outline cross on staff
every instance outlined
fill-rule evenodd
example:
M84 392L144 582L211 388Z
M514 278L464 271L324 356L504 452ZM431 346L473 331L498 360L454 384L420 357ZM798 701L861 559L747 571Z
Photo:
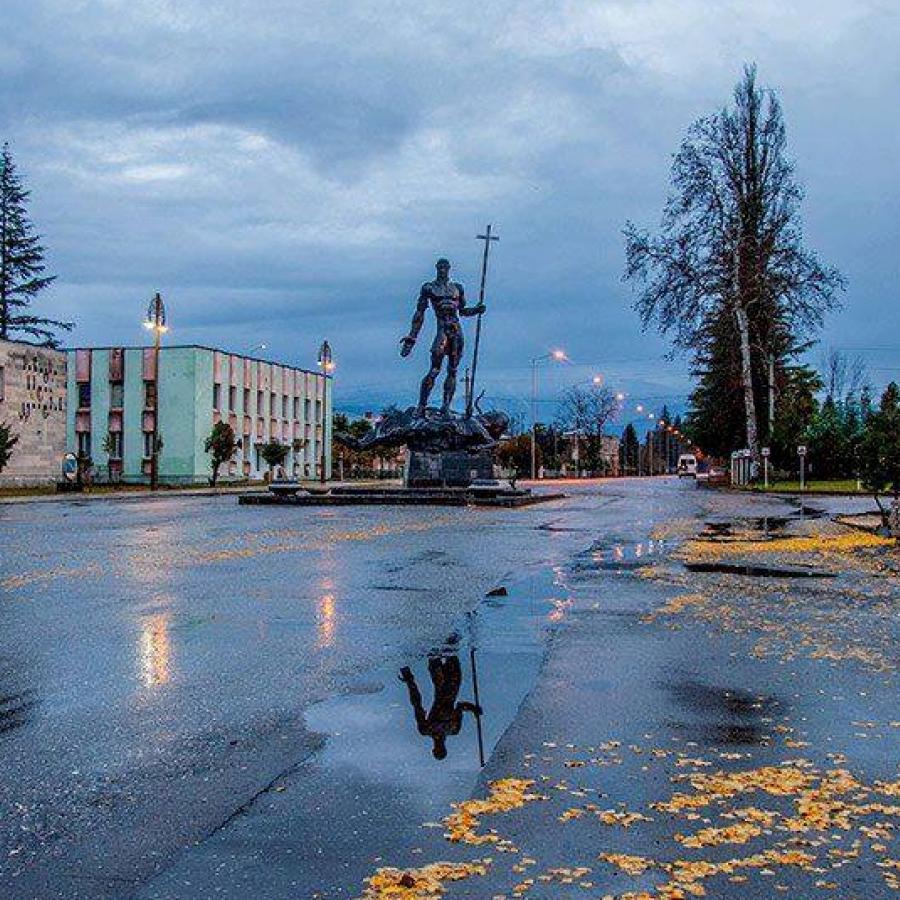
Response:
M466 404L466 417L471 417L473 410L475 391L475 382L480 342L482 316L480 312L477 318L475 340L470 378L468 384L468 394ZM486 227L485 233L477 235L476 239L484 241L484 246L479 297L479 305L484 304L486 277L489 251L491 242L499 240L499 236L492 235L492 224L489 223Z

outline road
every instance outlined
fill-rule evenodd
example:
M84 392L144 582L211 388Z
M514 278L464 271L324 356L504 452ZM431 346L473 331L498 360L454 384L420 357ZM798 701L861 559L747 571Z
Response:
M826 767L828 751L853 759L871 782L896 778L896 710L892 627L882 607L898 598L896 572L881 573L881 607L858 610L867 632L852 653L784 655L795 634L767 626L769 595L746 590L735 576L687 574L670 555L709 519L793 514L797 509L779 500L712 494L667 478L570 485L564 501L518 510L378 508L285 509L238 507L233 496L0 506L0 896L14 898L356 897L380 866L414 867L445 859L470 860L475 845L445 842L441 829L420 827L444 819L452 802L485 794L489 780L541 770L536 782L558 783L570 769L584 775L601 741L642 748L613 764L621 775L612 791L606 768L586 787L643 809L672 775L660 751L682 741L692 754L741 752L782 763L787 739L805 747L812 766ZM585 875L566 885L555 869L597 868L597 838L576 814L564 833L543 800L504 820L511 840L529 849L525 869L492 863L486 874L447 887L450 897L601 895L634 889L628 878L653 886L653 873ZM833 618L845 578L830 594L803 589L800 578L780 579L780 589L813 598L808 641ZM448 702L473 700L473 647L483 716L432 701L432 677L446 687L460 668ZM858 896L875 897L889 889L876 860L853 869ZM754 598L722 628L721 592ZM408 666L424 701L417 721L410 689L397 675ZM704 578L707 601L671 602ZM661 838L626 830L629 853ZM529 866L544 873L514 895ZM793 890L806 873L790 871L781 879ZM726 882L718 896L738 896L741 882ZM429 673L429 659L450 664L444 675ZM661 763L642 774L643 754ZM478 732L488 765L480 768ZM484 596L502 585L506 596Z

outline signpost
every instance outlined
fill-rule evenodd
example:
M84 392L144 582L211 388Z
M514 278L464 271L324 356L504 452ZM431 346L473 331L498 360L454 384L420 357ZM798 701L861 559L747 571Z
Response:
M806 445L798 445L797 452L800 459L800 489L801 491L805 490L805 460L807 453L807 449Z

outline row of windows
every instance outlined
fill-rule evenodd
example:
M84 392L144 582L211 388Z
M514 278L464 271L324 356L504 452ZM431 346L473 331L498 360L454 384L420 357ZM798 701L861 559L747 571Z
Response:
M270 417L275 418L279 417L279 395L273 392L269 396L268 411L265 402L265 391L257 391L256 416L265 416L267 412ZM282 395L280 399L280 418L300 420L300 398ZM124 383L112 381L109 385L109 408L120 409L124 407ZM91 407L91 382L79 382L77 386L78 392L78 409L87 409ZM155 409L157 396L156 383L152 381L144 381L144 408ZM213 386L213 410L221 410L222 386L218 383ZM236 412L237 390L236 386L229 386L227 411ZM243 388L243 411L250 416L251 389ZM308 421L312 413L311 399L304 399L304 418ZM321 415L321 401L316 399L316 418Z
M110 382L109 387L109 408L114 409L122 409L124 405L124 384L120 382ZM79 382L77 386L78 390L78 409L90 409L92 396L91 382ZM144 408L149 409L154 409L156 405L157 390L155 381L144 381Z
M264 391L258 389L256 399L256 415L261 417L267 415L272 418L279 418L279 395L274 392L269 393L268 407L266 405L266 396ZM299 420L301 398L280 395L280 418ZM229 385L228 392L228 404L224 411L237 412L237 388ZM216 382L213 387L213 409L217 411L222 410L222 385ZM243 410L245 415L251 415L251 392L250 388L243 388ZM311 415L312 408L310 399L305 399L303 408L304 418L308 421ZM316 416L320 416L321 400L316 400Z

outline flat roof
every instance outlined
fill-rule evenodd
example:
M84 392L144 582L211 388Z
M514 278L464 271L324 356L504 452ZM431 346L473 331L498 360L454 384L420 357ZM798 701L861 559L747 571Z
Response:
M160 351L179 349L197 349L241 358L256 362L279 366L308 374L329 378L334 376L311 369L244 354L198 344L168 344L160 347ZM100 345L87 347L72 347L58 348L65 352L74 352L78 350L108 350L119 349L124 350L151 349L153 345Z

